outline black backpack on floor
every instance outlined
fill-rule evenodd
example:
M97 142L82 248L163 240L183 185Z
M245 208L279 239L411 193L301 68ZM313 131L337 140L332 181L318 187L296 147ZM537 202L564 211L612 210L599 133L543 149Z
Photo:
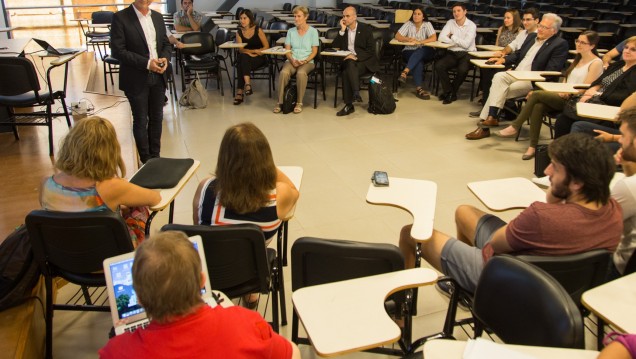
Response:
M284 90L284 94L282 108L282 113L287 114L293 112L296 105L297 99L297 90L296 85L289 82L286 86Z
M368 112L375 114L390 114L394 112L396 108L396 102L393 96L391 89L387 86L385 81L383 81L374 75L371 79L369 85L369 103Z
M32 296L32 291L40 276L40 271L34 257L26 226L22 225L7 237L0 245L0 311L13 307L22 303Z

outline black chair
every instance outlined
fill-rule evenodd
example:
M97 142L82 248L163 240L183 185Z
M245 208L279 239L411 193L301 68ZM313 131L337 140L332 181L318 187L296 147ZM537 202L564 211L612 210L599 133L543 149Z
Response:
M290 3L284 3L283 6L283 11L291 11L292 9L292 4Z
M94 52L96 48L102 57L100 46L105 42L108 43L110 39L110 25L105 29L95 28L91 29L90 25L86 24L86 28L82 21L80 21L80 27L82 32L85 37L86 45L88 50L88 45L92 45ZM112 24L112 20L115 12L109 11L96 11L91 14L91 24L98 25L108 25Z
M583 320L577 306L568 293L551 275L539 268L512 256L503 255L491 258L483 269L475 294L473 304L473 313L476 318L506 343L524 345L585 349Z
M380 243L364 243L360 242L303 237L296 240L291 248L292 292L304 287L363 277L396 271L404 269L404 259L400 251L395 245ZM393 294L385 304L389 310L393 309L397 318L404 317L404 327L400 344L402 352L387 348L376 348L368 351L394 354L401 354L407 351L410 346L411 332L411 307L415 304L411 301L410 290ZM294 310L292 320L292 342L299 344L310 344L308 338L299 338L299 320L298 316Z
M549 273L565 288L579 308L584 308L580 303L581 296L584 292L606 282L606 277L609 266L611 262L612 252L604 249L599 249L582 253L563 256L545 256L523 255L517 256L522 260L535 265Z
M235 20L239 20L240 14L242 10L243 12L244 8L239 6L240 7L237 7L235 14Z
M52 331L54 310L92 311L111 312L105 298L106 305L96 305L91 298L88 287L105 287L106 281L102 272L104 259L133 251L133 247L126 224L118 214L109 211L76 213L35 210L26 216L26 223L35 258L45 278L46 296L46 358L52 358ZM79 285L85 302L83 305L53 304L53 281L55 277L60 277L72 283Z
M220 70L226 72L227 77L233 91L233 96L235 89L233 83L230 78L229 70L227 66L227 59L230 58L230 64L232 61L232 51L226 49L224 55L220 55L218 51L219 46L228 41L234 41L235 35L226 28L217 28L212 31L215 42L214 40L217 50L217 54L219 54L222 58L223 64Z
M208 79L213 78L217 80L217 88L219 88L222 96L224 95L222 76L222 67L221 65L224 57L215 53L215 44L212 35L208 33L194 32L183 34L180 41L185 44L194 43L200 43L202 46L184 48L180 50L183 58L181 59L180 64L182 79L182 91L185 91L186 84L197 78L206 80L206 89Z
M589 314L580 303L582 293L605 282L611 254L608 250L599 249L577 254L561 256L541 256L521 255L516 257L520 260L533 264L550 274L565 290L578 308L580 313ZM447 335L452 335L453 327L474 324L475 337L480 336L483 328L471 318L459 320L455 319L458 303L461 301L471 308L474 301L473 295L462 288L450 277L446 277L438 281L449 281L454 289L448 309L443 332ZM603 325L599 325L600 332Z
M19 140L17 126L48 126L49 156L53 156L54 152L53 145L53 117L65 115L68 128L72 127L65 100L69 58L63 61L59 59L52 61L46 73L46 90L41 91L38 75L32 62L24 57L0 57L0 78L4 79L0 83L0 106L7 106L9 117L0 121L0 125L7 125L12 127L15 139ZM52 70L64 64L64 84L60 90L53 90L51 75ZM45 110L36 110L29 112L14 112L13 108L27 108L45 105ZM52 108L56 100L61 103L62 113L54 112Z
M223 226L189 225L169 224L162 227L162 231L174 230L185 232L188 236L201 235L212 289L221 291L231 298L236 298L253 293L271 294L272 304L272 326L275 332L279 332L279 297L281 325L287 325L283 274L275 250L270 248L266 248L264 235L259 227L253 224L242 224Z

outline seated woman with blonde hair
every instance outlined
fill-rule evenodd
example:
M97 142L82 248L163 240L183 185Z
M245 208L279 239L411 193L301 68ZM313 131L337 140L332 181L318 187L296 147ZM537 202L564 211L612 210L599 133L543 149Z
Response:
M292 50L285 55L287 59L280 72L277 104L274 108L273 113L281 113L284 99L285 88L293 75L296 75L297 101L295 106L293 112L297 114L302 112L303 108L303 100L308 81L308 76L315 69L314 58L318 55L319 39L318 31L307 23L309 12L308 8L304 6L295 6L292 11L295 19L295 27L290 28L287 33L285 43L285 50Z
M145 222L148 216L148 210L145 206L157 205L162 198L157 191L143 188L129 182L124 178L126 171L115 129L109 121L100 117L94 116L78 121L63 140L55 164L56 174L45 178L42 182L40 190L40 202L43 209L64 212L119 211L125 219L135 246L144 239Z

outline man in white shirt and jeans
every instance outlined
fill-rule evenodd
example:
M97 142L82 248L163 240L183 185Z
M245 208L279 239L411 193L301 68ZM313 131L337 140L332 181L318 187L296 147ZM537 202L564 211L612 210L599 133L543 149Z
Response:
M443 92L439 97L443 104L449 104L457 100L457 91L465 79L470 69L470 56L467 51L475 51L476 24L466 17L467 11L465 3L455 3L452 9L454 18L448 21L440 33L438 38L440 42L453 45L446 50L446 54L435 62L435 71L440 81ZM449 76L448 71L453 69L457 72L452 82Z

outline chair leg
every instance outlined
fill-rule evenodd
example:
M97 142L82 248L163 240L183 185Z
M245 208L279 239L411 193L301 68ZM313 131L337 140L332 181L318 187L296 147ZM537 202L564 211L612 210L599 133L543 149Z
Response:
M53 121L51 110L52 112L51 105L52 104L47 104L46 113L47 111L46 117L47 117L46 121L47 121L48 132L49 144L49 156L53 156L54 155L53 142L53 126L52 119Z
M292 314L292 328L291 341L295 343L296 344L298 344L298 337L299 323L299 319L295 311L295 309Z
M597 350L600 351L604 348L603 341L605 335L604 328L605 324L603 320L599 317L597 317L598 322L597 323Z
M46 304L45 325L46 329L45 350L45 357L48 359L52 358L52 336L53 314L53 286L52 279L49 275L45 275Z
M280 317L282 326L286 326L287 324L286 306L285 293L283 273L283 265L282 256L279 252L279 258L278 260L279 264L278 281L277 279L278 285L278 290L280 301Z
M66 119L67 125L70 129L72 127L69 112L68 114L68 109L66 104L64 95L61 96L60 100Z
M272 327L275 332L279 334L279 305L278 301L279 301L278 285L277 280L278 282L278 273L272 273L272 288L270 294L272 298Z
M81 290L85 301L87 305L93 305L92 299L91 299L89 291L87 287L85 286L81 286Z

